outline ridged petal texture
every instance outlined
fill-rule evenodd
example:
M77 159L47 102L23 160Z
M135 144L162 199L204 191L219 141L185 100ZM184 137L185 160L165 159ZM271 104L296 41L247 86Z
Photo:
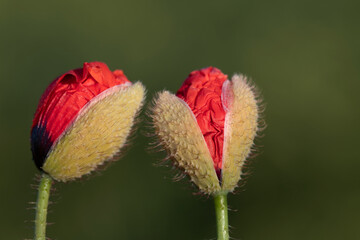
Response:
M208 194L219 191L220 187L211 156L203 137L202 133L198 125L194 115L186 103L175 95L166 91L159 94L158 98L155 100L155 104L152 113L153 123L161 144L166 148L170 156L174 159L174 163L186 173L190 176L191 180L198 186L201 191Z
M131 83L126 77L120 69L113 72L110 71L106 64L99 62L84 63L83 68L71 70L54 80L47 88L41 98L33 120L31 135L31 146L33 154L33 158L38 168L41 168L51 147L59 137L72 122L83 107L92 99L105 90L117 85L130 85Z
M90 101L88 105L84 107L72 125L66 131L56 144L50 151L43 167L43 170L51 175L54 179L65 182L82 176L91 172L99 165L110 159L117 154L120 149L125 143L134 122L134 118L142 103L144 95L144 86L139 82L129 87L115 86L105 91Z
M213 164L219 178L221 178L221 171L223 150L224 132L225 112L223 108L223 104L221 98L223 82L227 80L227 75L223 74L219 69L212 67L202 69L192 72L184 82L176 94L179 97L186 102L194 114L205 140L213 161Z
M231 81L224 79L224 75L217 69L211 67L198 71L194 71L179 90L176 96L166 91L161 93L156 100L152 114L154 126L162 145L168 152L170 157L175 160L175 164L185 171L202 192L208 194L215 194L221 192L229 192L233 191L241 177L243 166L246 159L251 151L258 128L258 110L257 101L253 87L249 85L247 79L241 75L234 75Z
M141 107L144 96L144 87L139 83L133 85L126 77L121 70L110 71L106 64L99 62L84 63L83 68L72 70L60 76L51 83L42 96L35 114L31 131L31 147L35 163L38 168L48 173L54 178L61 181L67 181L81 176L91 171L114 155L122 147L131 128L136 114Z

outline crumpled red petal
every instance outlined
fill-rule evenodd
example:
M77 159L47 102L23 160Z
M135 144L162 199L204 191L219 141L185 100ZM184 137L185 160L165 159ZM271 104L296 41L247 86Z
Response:
M83 68L72 70L62 75L53 81L45 91L41 98L33 120L31 136L33 155L36 165L40 168L44 161L49 150L53 144L75 118L81 109L93 98L108 88L130 82L126 77L121 70L110 71L106 64L99 62L92 62L88 63L84 63Z
M208 67L198 71L194 71L190 74L176 94L180 98L184 100L188 104L195 116L198 124L202 132L211 155L214 162L214 167L220 180L221 172L223 151L224 133L225 113L221 99L222 87L223 83L227 80L227 75L223 74L219 69L212 67Z

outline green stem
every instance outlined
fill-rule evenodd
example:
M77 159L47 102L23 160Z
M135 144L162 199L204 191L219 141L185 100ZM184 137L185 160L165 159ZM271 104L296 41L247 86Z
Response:
M46 224L48 203L52 182L52 180L50 176L44 173L41 178L39 186L38 193L36 208L35 229L35 233L34 240L45 240L46 238Z
M229 240L228 220L228 214L227 197L227 193L222 193L214 196L215 209L216 215L217 228L218 240Z

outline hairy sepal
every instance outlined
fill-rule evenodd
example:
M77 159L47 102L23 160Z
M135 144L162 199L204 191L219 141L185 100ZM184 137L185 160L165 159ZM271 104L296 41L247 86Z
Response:
M94 98L82 109L77 117L74 121L59 138L50 151L42 168L46 172L56 180L64 182L78 178L90 173L105 162L109 160L118 153L125 143L133 125L135 116L142 105L145 93L142 83L138 82L130 86L124 85L119 85L106 90Z
M233 75L232 80L224 83L222 100L226 108L225 127L224 146L222 168L222 192L232 192L236 187L241 177L243 167L246 159L250 153L258 130L258 122L259 114L256 96L253 87L248 82L245 76L241 75Z
M208 194L213 194L221 190L218 178L216 174L211 156L195 117L188 105L181 99L165 90L157 98L151 113L155 130L162 146L167 149L169 155L174 160L174 164L184 171L190 178L193 183L198 186L201 192Z

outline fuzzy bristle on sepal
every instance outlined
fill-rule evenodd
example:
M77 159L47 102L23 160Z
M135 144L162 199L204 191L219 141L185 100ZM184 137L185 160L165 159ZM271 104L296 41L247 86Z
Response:
M258 124L259 112L258 101L253 87L249 84L245 76L241 75L234 75L231 81L228 81L223 88L223 101L227 103L227 112L225 120L225 131L223 156L222 177L222 190L225 192L232 192L236 187L241 177L242 171L245 161L249 154L258 130ZM231 98L231 102L230 100L226 98Z
M211 156L195 117L190 109L185 102L173 94L166 91L163 91L157 98L151 113L153 124L161 145L167 150L170 157L174 160L174 164L184 171L190 178L193 183L198 186L201 192L208 194L212 194L221 190L218 178L216 174Z
M42 169L55 179L64 182L78 178L89 173L117 154L121 148L125 143L134 122L134 118L142 105L145 92L143 85L138 82L130 86L115 86L103 92L90 101L81 111L73 123L66 129L64 134L60 136L58 140L50 150Z

